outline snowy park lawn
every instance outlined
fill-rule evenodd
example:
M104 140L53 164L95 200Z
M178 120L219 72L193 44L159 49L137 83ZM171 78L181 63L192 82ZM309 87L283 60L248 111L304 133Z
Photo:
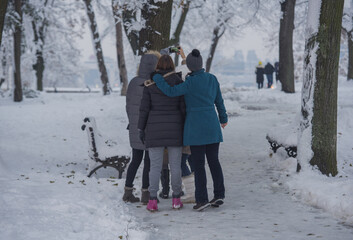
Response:
M176 211L171 209L171 199L161 200L158 213L150 214L142 204L127 204L122 201L125 173L122 179L117 179L118 173L115 169L102 169L91 177L86 178L91 161L87 155L88 145L87 134L80 129L86 115L95 117L99 130L106 138L116 141L121 154L130 154L124 98L115 93L109 96L103 96L99 93L41 93L38 98L26 99L20 103L14 103L11 97L6 95L0 99L0 240L35 239L100 239L238 239L330 239L351 240L353 235L353 84L340 79L339 86L338 126L338 176L328 178L309 166L305 166L299 174L295 172L297 159L288 157L283 149L279 149L276 154L271 154L265 134L283 129L287 124L297 124L300 107L300 83L295 94L284 94L279 88L258 90L253 87L231 88L228 81L224 84L223 93L229 116L229 123L224 132L224 141L221 145L220 160L224 171L226 190L225 204L221 207L208 209L203 212L193 212L191 204L186 204L183 209ZM141 167L135 180L136 194L141 195ZM208 171L209 197L212 198L212 182Z

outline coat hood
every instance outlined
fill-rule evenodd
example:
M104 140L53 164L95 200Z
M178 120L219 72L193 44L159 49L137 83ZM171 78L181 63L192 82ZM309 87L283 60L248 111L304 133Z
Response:
M155 71L156 66L158 61L158 57L152 54L146 54L142 56L141 59L138 72L138 76L145 79L149 79L152 72Z

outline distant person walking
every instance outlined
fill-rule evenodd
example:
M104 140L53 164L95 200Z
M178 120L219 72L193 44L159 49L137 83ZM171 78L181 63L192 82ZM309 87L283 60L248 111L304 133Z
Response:
M268 88L271 88L273 83L273 73L275 70L275 69L272 64L268 62L265 67L264 69L264 73L266 74L268 84L267 85Z
M279 62L275 62L274 66L275 70L276 82L276 84L279 79Z
M259 63L256 67L255 73L256 75L256 81L258 85L258 89L259 89L263 88L264 76L263 77L264 73L264 68L261 61L259 61Z

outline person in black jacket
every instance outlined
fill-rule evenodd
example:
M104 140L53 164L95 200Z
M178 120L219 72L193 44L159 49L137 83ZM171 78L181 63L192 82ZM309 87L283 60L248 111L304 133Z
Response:
M159 189L159 182L163 161L163 155L165 147L168 149L168 155L171 174L171 182L173 193L172 208L181 208L183 205L180 199L182 186L181 185L181 160L183 141L183 132L186 108L183 96L175 97L168 97L159 90L153 81L146 80L141 102L138 126L140 133L140 138L145 144L149 151L150 161L150 171L149 176L150 184L149 188L150 198L147 208L150 212L158 210L157 203L157 193ZM158 73L164 76L167 82L172 86L182 83L181 77L175 73L175 69L173 61L169 55L163 55L159 60L156 68Z
M271 87L273 83L273 73L275 70L275 69L272 64L271 64L268 62L265 67L264 70L264 72L266 75L268 83L267 86L268 88L272 88Z
M261 61L259 61L259 65L257 66L256 67L255 73L256 75L256 81L258 85L258 89L259 89L263 88L264 76L263 77L264 73L264 68Z

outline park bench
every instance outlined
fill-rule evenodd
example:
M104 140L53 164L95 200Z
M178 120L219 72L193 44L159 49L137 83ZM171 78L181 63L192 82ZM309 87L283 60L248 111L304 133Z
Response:
M118 154L117 144L113 141L104 139L98 130L95 119L94 117L86 117L83 121L84 123L81 127L82 131L86 130L88 138L89 146L89 157L96 162L95 163L89 172L88 177L89 177L99 169L103 167L103 168L110 167L115 168L119 173L119 179L122 178L122 174L130 160L130 156L122 155Z
M276 131L269 133L267 133L266 138L270 145L271 150L275 153L276 153L279 148L283 147L287 153L288 157L296 158L297 156L297 139L298 129L294 127L290 127L286 127L281 129L276 129ZM301 167L298 161L297 163L297 167L296 171L299 172L301 168Z

